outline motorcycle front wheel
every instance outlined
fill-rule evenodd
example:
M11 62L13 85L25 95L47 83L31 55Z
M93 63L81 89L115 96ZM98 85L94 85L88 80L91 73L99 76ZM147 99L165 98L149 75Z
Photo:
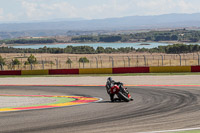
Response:
M130 98L128 98L128 94L124 93L123 93L120 91L117 95L119 98L120 99L126 102L129 102L130 100Z

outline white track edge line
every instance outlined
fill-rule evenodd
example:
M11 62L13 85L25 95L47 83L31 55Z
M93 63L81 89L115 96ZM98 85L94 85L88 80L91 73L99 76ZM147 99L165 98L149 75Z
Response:
M186 131L196 130L200 130L200 127L196 127L198 128L191 128L181 129L169 130L157 131L143 132L137 132L140 133L160 133L173 132Z

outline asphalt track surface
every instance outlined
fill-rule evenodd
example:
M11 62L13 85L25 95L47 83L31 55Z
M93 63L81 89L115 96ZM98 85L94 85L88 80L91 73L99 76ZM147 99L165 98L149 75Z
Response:
M130 133L139 132L143 132L178 129L200 127L200 87L182 87L184 86L176 87L155 87L151 86L135 87L128 87L130 92L134 98L134 101L128 103L122 102L111 103L104 87L53 87L33 87L22 86L24 87L16 86L0 86L0 94L19 94L42 95L74 95L96 97L103 98L103 101L96 103L92 103L84 105L68 107L64 107L48 109L33 110L12 112L0 112L0 133L30 133L38 132L47 133L96 133L109 132L117 133L132 132Z

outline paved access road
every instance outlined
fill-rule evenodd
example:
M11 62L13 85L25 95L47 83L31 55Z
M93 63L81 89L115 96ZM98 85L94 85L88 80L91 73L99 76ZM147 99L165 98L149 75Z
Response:
M130 92L134 98L134 102L124 103L111 103L104 87L32 87L13 87L15 86L6 87L0 86L0 94L19 94L42 95L75 95L97 97L103 98L103 101L96 103L92 103L85 105L47 109L23 111L19 112L0 112L0 133L14 133L12 132L27 133L41 132L48 133L92 133L113 132L117 133L132 132L130 133L139 132L178 129L187 128L200 127L200 87L134 87L129 87Z

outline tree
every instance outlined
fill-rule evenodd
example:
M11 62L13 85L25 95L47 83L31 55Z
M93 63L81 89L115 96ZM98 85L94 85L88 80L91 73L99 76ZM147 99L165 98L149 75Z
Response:
M28 65L29 63L30 62L26 61L25 60L24 65Z
M20 65L21 64L19 60L16 58L13 60L12 61L12 65Z
M35 56L31 54L28 58L27 60L29 64L37 64L37 60Z
M54 65L56 64L52 61L50 61L49 64Z
M67 59L66 64L71 64L72 62L70 58L68 58L68 61Z
M2 58L2 56L0 56L0 67L2 71L3 69L4 64L5 66L5 58Z
M65 53L72 53L73 49L73 46L69 45L71 46L67 46L65 49Z
M111 47L106 47L104 51L106 53L110 53L115 52L116 49L115 49Z
M104 48L102 47L97 47L96 52L99 53L104 53Z
M121 36L117 36L111 35L112 36L107 36L103 35L105 36L100 36L99 41L102 42L116 42L121 40L123 38Z
M198 42L199 40L199 38L195 37L191 37L189 40L192 42Z
M172 35L171 38L171 40L178 40L178 36L176 35Z
M2 56L0 56L0 65L5 65L5 58L2 58Z
M82 63L89 63L89 60L85 57L81 57L80 59L79 57L79 62Z

